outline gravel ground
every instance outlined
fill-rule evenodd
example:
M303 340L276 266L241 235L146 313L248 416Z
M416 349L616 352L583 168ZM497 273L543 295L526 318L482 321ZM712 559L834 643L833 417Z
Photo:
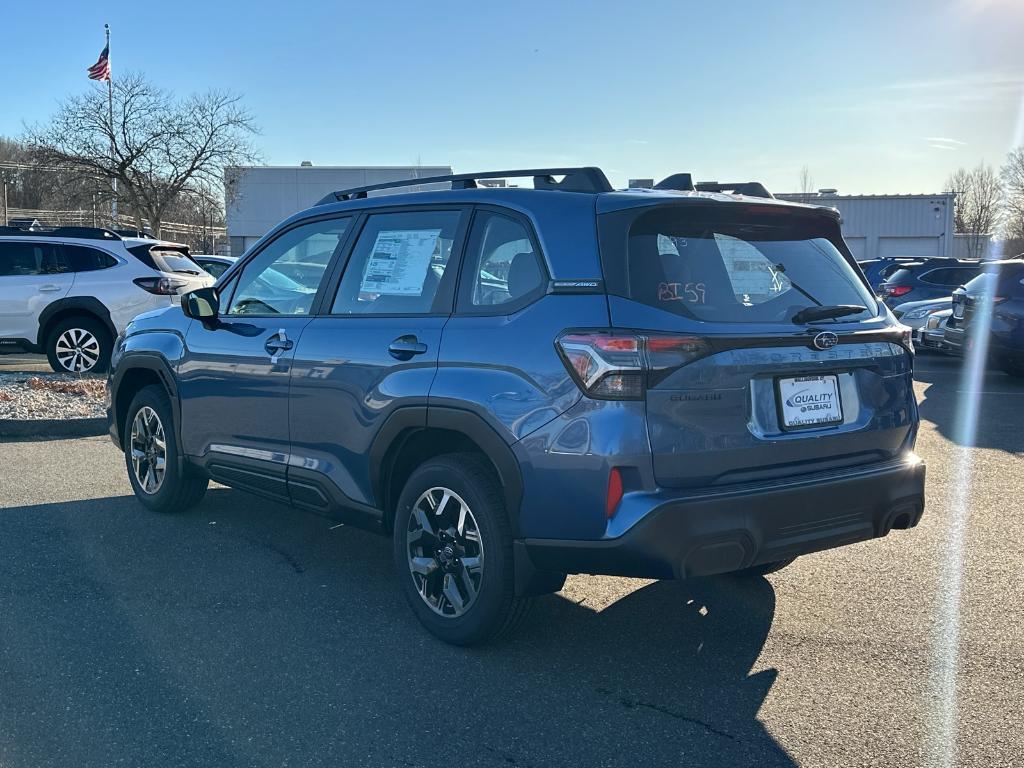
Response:
M104 378L39 373L0 373L0 419L28 420L96 418L105 416Z

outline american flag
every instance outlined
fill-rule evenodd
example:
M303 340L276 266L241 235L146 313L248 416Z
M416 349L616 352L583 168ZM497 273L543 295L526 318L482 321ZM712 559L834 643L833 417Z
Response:
M109 59L109 46L105 46L96 63L88 68L88 75L89 79L100 81L110 81L111 77L111 73Z

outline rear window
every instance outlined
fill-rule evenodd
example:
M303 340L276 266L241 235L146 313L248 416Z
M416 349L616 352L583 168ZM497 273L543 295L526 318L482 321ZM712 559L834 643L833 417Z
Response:
M886 282L893 284L901 284L912 280L913 274L909 269L901 268L894 271L886 278Z
M966 291L972 295L981 294L988 290L994 289L994 295L1005 296L1017 296L1024 295L1024 265L1002 265L996 268L989 268L965 284Z
M865 312L844 318L854 320L875 314L876 301L859 276L837 247L838 227L817 217L798 216L789 213L755 212L730 205L725 211L704 207L665 206L642 212L626 224L626 238L611 230L624 226L620 217L602 219L602 252L609 291L663 310L702 321L727 322L779 322L791 319L798 311L811 306L846 304L866 306Z
M157 245L145 245L130 246L129 251L147 266L158 271L168 273L179 273L197 275L201 273L201 268L191 257L186 250Z

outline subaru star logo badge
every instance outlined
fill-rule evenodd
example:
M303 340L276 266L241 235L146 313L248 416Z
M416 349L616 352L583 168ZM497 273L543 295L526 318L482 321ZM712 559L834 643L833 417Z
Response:
M838 342L838 336L832 332L824 331L826 332L820 332L813 337L813 346L819 350L827 350L833 348Z

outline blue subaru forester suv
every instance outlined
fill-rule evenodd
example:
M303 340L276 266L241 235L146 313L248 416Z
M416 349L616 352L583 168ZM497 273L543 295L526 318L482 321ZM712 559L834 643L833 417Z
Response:
M568 572L669 579L734 572L764 575L802 555L916 526L924 507L924 466L913 452L918 423L909 334L874 296L842 239L835 210L777 201L759 184L693 184L688 174L672 175L652 190L614 190L597 167L462 174L403 183L450 182L450 189L393 194L401 183L340 191L277 226L210 287L187 294L181 307L140 315L117 341L109 380L111 437L122 447L133 490L145 507L167 513L197 504L210 479L391 536L401 590L420 621L434 634L457 645L484 641L516 626L535 596L560 589ZM481 188L479 179L533 176L533 188Z

